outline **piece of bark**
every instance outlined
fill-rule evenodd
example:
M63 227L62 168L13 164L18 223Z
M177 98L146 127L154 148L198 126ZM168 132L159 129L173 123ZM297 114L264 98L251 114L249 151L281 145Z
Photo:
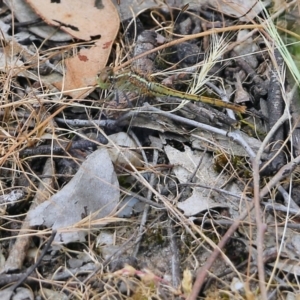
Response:
M278 50L275 50L274 53L277 63L277 68L273 67L270 73L270 83L268 93L267 107L268 107L269 122L268 126L270 130L275 124L282 115L284 110L284 100L283 100L281 84L278 78L278 70L282 70L283 65L284 61ZM272 174L280 169L285 163L285 155L281 149L284 139L284 128L282 125L276 132L272 138L269 146L267 150L269 152L268 156L268 160L272 160L263 171L264 174Z
M300 97L298 93L299 92L295 92L292 99L291 104L292 125L293 130L292 133L292 142L293 149L295 153L295 156L299 156L300 154L300 113L299 115L300 109Z
M31 238L29 235L25 235L31 233L27 216L23 222L23 223L15 243L10 251L9 256L3 268L0 272L5 273L19 270L23 267L23 262L26 256L27 250L30 244ZM52 159L49 158L46 162L43 172L44 177L43 181L40 182L39 187L37 191L33 201L30 207L30 211L35 208L46 200L51 196L50 190L53 186L53 177L54 172Z
M134 57L153 49L154 48L159 44L159 42L160 38L163 43L162 36L153 31L148 30L144 30L138 37L134 48L133 55ZM132 70L138 74L145 76L147 76L153 73L155 68L154 63L154 61L156 57L156 53L152 53L150 54L145 56L141 58L134 60L132 64Z

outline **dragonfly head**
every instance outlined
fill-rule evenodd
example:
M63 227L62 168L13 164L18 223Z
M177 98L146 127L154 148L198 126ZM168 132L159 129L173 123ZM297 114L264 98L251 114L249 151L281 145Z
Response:
M112 85L112 80L113 72L111 68L104 68L99 74L97 80L97 82L98 84L101 89L109 89Z

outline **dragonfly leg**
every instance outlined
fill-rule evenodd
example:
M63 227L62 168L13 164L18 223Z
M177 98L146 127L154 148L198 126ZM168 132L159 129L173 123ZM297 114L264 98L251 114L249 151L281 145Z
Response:
M130 101L126 93L124 93L124 96L127 102L128 106L128 107L133 108L132 102Z
M119 93L117 90L115 93L115 100L117 104L118 106L120 102L119 99Z

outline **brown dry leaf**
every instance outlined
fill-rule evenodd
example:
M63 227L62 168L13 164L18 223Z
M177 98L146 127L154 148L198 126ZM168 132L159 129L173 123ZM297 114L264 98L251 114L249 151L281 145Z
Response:
M137 168L142 167L143 163L142 156L134 150L138 147L134 141L128 134L123 132L120 132L115 134L109 135L109 139L110 141L109 145L108 152L112 161L115 165L122 166L126 168L131 168L129 164ZM113 146L112 142L119 146L117 147Z
M27 0L28 3L41 18L47 23L54 26L60 26L61 29L78 39L89 41L98 36L100 36L91 47L87 47L75 53L73 57L65 59L65 64L66 72L63 82L58 82L54 84L58 89L66 91L65 94L69 95L74 98L83 97L87 95L92 90L86 91L74 91L74 89L78 89L83 87L96 85L96 76L100 69L105 67L115 38L119 29L119 17L116 9L110 0L102 0L102 5L100 8L95 6L95 0L66 0L56 3L44 0Z

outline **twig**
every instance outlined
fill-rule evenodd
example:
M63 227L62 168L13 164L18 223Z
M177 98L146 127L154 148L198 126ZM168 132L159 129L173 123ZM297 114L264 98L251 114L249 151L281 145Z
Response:
M257 157L260 159L261 156L267 145L274 134L275 134L279 127L281 127L285 122L291 118L291 116L289 110L289 106L290 100L291 99L287 98L286 102L288 102L282 115L270 130L267 135L264 139L257 153Z
M186 185L195 187L199 187L216 191L216 192L220 193L234 197L238 199L241 199L243 196L245 200L249 201L253 201L253 199L248 197L244 197L244 195L240 194L236 194L231 192L224 189L217 188L212 186L209 186L197 183L180 183L179 182L178 187L182 186L186 186Z
M238 130L231 132L227 131L217 128L191 120L166 112L150 106L146 103L145 102L145 107L142 109L148 111L152 111L155 113L157 113L167 117L173 120L192 126L208 131L213 132L220 135L231 138L234 141L240 144L246 151L249 155L249 156L253 158L255 157L255 153L254 152L245 140L243 139Z
M223 236L217 246L209 257L204 265L198 272L196 280L193 286L192 292L191 293L188 298L188 300L193 300L197 299L199 293L204 283L205 279L208 274L208 270L210 269L220 253L222 248L224 248L229 238L232 236L239 226L241 221L246 218L249 212L253 207L253 205L251 202L249 209L250 210L245 210L238 219L234 221L234 222Z
M136 244L135 248L133 252L133 256L137 256L137 254L139 250L140 244L143 234L147 220L148 212L150 208L151 207L147 204L146 203L144 210L141 221L139 229L139 232L136 240ZM153 160L152 164L154 165L157 163L158 157L158 152L155 148L153 154ZM151 176L149 182L150 186L153 187L155 178L155 174L151 172ZM149 189L148 188L147 199L150 200L152 196L152 191Z
M290 162L281 168L272 178L264 187L260 192L260 198L261 198L267 194L277 183L291 174L300 163L300 155L299 155Z
M287 216L290 216L292 214L296 216L299 216L300 214L300 210L298 209L290 208L278 203L261 202L261 204L265 206L265 210L273 211L278 211L283 212L287 214Z
M290 208L298 211L299 212L300 212L300 208L299 207L296 203L292 198L289 192L288 194L285 189L280 185L277 186L279 187L277 187L279 191L282 195L284 199L284 202L285 206L290 206Z
M255 216L257 227L256 245L257 247L257 263L259 282L260 291L261 299L267 300L267 292L265 278L265 274L263 257L264 247L264 235L267 228L266 224L262 222L262 219L260 205L260 196L259 189L260 185L259 183L260 179L259 170L259 162L260 158L256 157L252 162L253 174L254 196L254 202Z
M185 103L183 107L179 106L182 104L182 99L181 99L174 97L164 97L161 101L160 97L155 97L157 98L159 102L173 104L179 104L178 108L191 113L195 115L201 119L202 120L207 120L207 123L217 126L224 126L224 124L228 125L235 128L239 126L239 122L235 119L230 118L229 116L222 112L207 104L199 102L196 104L189 102ZM206 122L203 121L203 123L206 123Z
M140 150L145 164L148 164L148 159L142 145L139 140L135 133L130 129L128 131L128 135L132 138L136 145L139 150ZM152 165L156 165L157 162L154 162L156 163Z
M104 120L90 120L72 119L68 119L57 117L55 117L54 120L61 123L67 124L71 126L78 126L83 127L96 125L102 127L107 127L112 128L116 126L117 122L117 120L110 120L112 119Z
M187 187L189 187L189 183L192 183L194 181L194 177L196 176L203 161L205 153L207 152L207 148L206 148L201 155L200 159L195 169L191 175L188 177L186 182L182 185L183 187L183 188L180 193L180 196L179 196L177 201L180 201L181 196L185 193Z
M170 241L171 255L171 260L172 280L172 284L175 288L179 287L181 282L180 271L180 255L177 241L175 235L174 228L174 224L172 220L170 219L167 226L168 236Z
M161 210L166 208L161 204L157 203L154 201L150 200L135 193L131 191L129 191L121 187L120 188L120 192L121 190L124 194L134 197L132 198L136 198L142 202L143 202L149 205L160 209Z
M276 134L277 130L286 120L291 118L289 110L290 108L290 101L289 97L285 97L286 106L282 115L276 123L272 127L270 131L260 147L255 158L252 162L253 172L254 198L255 215L257 226L257 235L256 239L257 249L257 263L259 282L260 290L262 299L267 299L267 290L265 280L265 274L263 257L264 235L267 227L262 221L261 215L260 204L260 200L263 196L261 195L265 192L266 194L270 189L266 192L266 187L268 185L270 188L270 183L274 182L274 176L267 185L260 191L259 188L260 177L260 173L259 166L262 152L263 152L268 141ZM281 168L277 174L283 169ZM283 167L284 169L287 165ZM283 175L287 175L286 173Z
M270 139L276 134L277 130L286 120L290 118L289 105L291 99L286 99L286 106L282 115L276 123L272 127L270 131L260 147L255 158L252 162L253 173L254 199L255 217L257 225L257 235L256 239L257 249L257 263L259 282L260 290L262 299L267 299L267 292L265 280L265 274L263 256L264 238L264 234L266 230L266 225L262 221L260 205L260 200L262 197L263 191L259 191L260 173L259 166L262 152L264 151L265 147ZM268 184L274 180L274 176ZM265 186L263 190L266 190L266 186Z

